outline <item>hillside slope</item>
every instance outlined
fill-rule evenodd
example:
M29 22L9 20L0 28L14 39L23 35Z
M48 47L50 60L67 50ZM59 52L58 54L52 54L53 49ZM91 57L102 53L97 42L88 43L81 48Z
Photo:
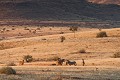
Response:
M0 19L21 19L38 20L82 20L86 21L97 20L120 20L120 14L119 16L120 10L120 6L114 5L101 5L89 3L84 0L24 0L26 1L20 0L22 1L17 0L13 1L12 0L8 0L6 1L1 1L0 4Z

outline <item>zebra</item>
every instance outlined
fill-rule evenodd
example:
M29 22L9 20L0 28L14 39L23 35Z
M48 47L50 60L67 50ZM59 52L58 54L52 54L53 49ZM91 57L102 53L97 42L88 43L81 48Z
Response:
M64 61L65 63L65 59L58 58L57 63L58 65L62 65L63 63Z
M66 63L67 66L69 63L70 67L71 65L75 65L76 67L77 63L74 61L67 60Z

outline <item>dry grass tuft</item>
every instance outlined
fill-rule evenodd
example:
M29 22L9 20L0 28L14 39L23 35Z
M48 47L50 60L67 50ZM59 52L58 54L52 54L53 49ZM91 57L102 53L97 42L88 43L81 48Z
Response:
M79 49L79 53L86 53L86 50L85 49L81 49L80 51Z
M96 36L97 38L102 37L107 37L107 33L104 31L102 31L96 34L98 35Z
M0 70L0 74L5 74L9 75L12 74L16 74L16 71L11 67L2 67Z
M5 65L7 66L15 66L17 65L13 62L10 62Z
M120 52L118 52L114 54L113 57L114 58L120 58Z

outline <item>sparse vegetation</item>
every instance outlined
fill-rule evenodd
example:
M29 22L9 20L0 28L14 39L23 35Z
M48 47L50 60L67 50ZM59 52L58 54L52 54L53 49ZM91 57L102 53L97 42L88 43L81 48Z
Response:
M25 27L24 26L24 30L29 30L29 28Z
M120 58L120 52L118 52L114 54L113 57L114 58Z
M62 43L63 41L64 43L65 38L66 37L62 36L60 38Z
M57 61L59 57L58 56L54 56L47 59L49 61Z
M7 30L5 29L7 28L3 28L3 31Z
M28 62L32 62L33 58L31 55L25 55L24 58L25 61Z
M64 34L65 33L61 31L60 34Z
M12 30L15 30L15 28L12 28Z
M79 53L86 53L86 50L85 49L81 49L80 51L79 49Z
M34 29L33 34L36 34L36 30L35 31Z
M99 31L103 31L101 30L103 29L99 28L98 27Z
M104 31L102 31L96 34L98 35L96 36L97 38L102 37L107 37L107 33Z
M13 62L10 62L5 65L9 66L15 66L17 65Z
M69 30L74 32L74 39L75 37L75 33L78 29L77 25L76 27L70 27L70 29Z
M0 50L8 49L12 47L11 46L7 46L4 44L0 44ZM4 39L3 38L3 40L4 40Z
M19 80L32 79L38 80L39 79L43 80L48 79L52 80L54 79L58 79L59 76L57 76L58 72L62 73L60 74L63 80L64 79L84 79L88 78L91 79L91 73L94 69L95 76L98 78L99 75L102 80L105 76L104 80L107 76L102 75L104 70L105 71L106 71L105 75L107 75L111 74L112 70L106 66L120 67L119 66L119 58L113 58L113 55L112 56L112 58L110 58L111 54L115 54L112 52L115 51L119 51L119 37L114 37L111 35L116 35L120 33L119 29L105 29L102 31L107 31L108 35L112 37L106 38L94 38L97 32L102 32L97 30L99 29L85 28L79 28L82 30L78 32L76 36L75 40L72 35L75 34L70 32L68 27L62 27L62 29L56 27L51 31L50 32L49 27L45 27L45 28L37 32L37 34L33 35L32 32L38 27L34 27L30 26L31 33L29 33L29 30L24 30L24 24L23 27L18 28L14 31L6 32L3 34L1 33L2 36L0 38L3 36L7 38L0 42L0 48L3 50L0 50L0 55L1 59L0 64L1 66L5 65L5 61L14 61L17 65L17 67L15 67L16 72L17 70L18 75L12 75L13 78L14 76L16 80L21 79ZM59 57L62 58L68 59L72 61L76 61L77 62L77 66L76 67L72 66L73 68L64 66L66 65L65 64L64 62L62 67L57 63L60 61ZM25 59L23 61L23 56L21 60L21 55L23 55L28 56L24 54L28 52L30 56L34 56L31 63L25 63L24 65L24 61L27 62ZM24 38L15 39L18 34L18 33L26 37ZM82 59L86 59L86 67L78 67L83 65ZM5 76L6 79L1 79L1 77L0 76L0 80L6 80L8 77L8 80L13 80L14 78L12 79L5 75L0 75L1 76ZM60 43L60 37L62 36L66 38L63 42L65 43ZM119 73L115 73L117 74L111 76L112 80L113 79L119 78L116 76L120 74ZM64 33L66 34L57 34L61 32L62 31L66 32ZM107 69L103 70L102 66L105 66L106 68ZM13 66L13 63L11 63L7 66ZM87 74L87 77L90 73L90 77L87 78L85 75ZM96 76L98 72L102 72ZM10 30L12 29L10 28L5 28ZM91 69L91 71L88 71L88 69ZM39 35L44 35L42 36L37 36ZM117 71L119 70L114 69ZM55 60L59 59L58 60L58 61ZM80 71L80 73L77 72ZM81 76L78 75L82 74L81 75ZM51 34L53 35L48 35ZM108 69L107 71L105 70ZM86 71L87 71L89 72L85 72ZM36 75L37 72L37 77Z
M20 61L19 60L19 65L24 65L24 60Z
M44 40L48 40L45 38L41 39Z
M2 67L0 70L0 74L5 74L9 75L12 74L16 74L16 71L11 67Z
M36 30L40 30L42 29L38 27Z
M74 32L78 30L78 27L70 27L70 29L69 30Z

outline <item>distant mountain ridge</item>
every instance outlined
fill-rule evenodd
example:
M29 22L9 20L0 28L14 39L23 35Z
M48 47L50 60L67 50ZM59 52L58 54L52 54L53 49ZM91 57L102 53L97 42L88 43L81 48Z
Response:
M115 4L120 5L120 0L87 0L94 3L103 4Z
M119 21L120 19L120 6L112 4L111 5L99 4L90 3L85 0L1 0L0 3L0 18L1 20L6 19L17 19L38 20L79 20L86 21L103 20L112 20Z

